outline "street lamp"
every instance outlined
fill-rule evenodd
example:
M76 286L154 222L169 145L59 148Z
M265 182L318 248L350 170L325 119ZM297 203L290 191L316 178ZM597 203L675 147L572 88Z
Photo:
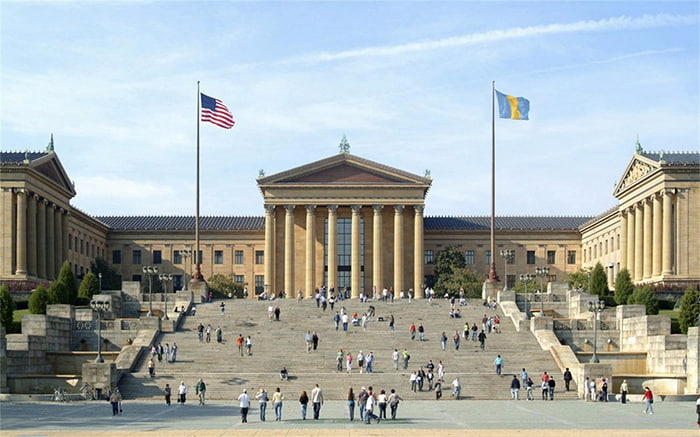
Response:
M101 294L102 288L102 272L98 273L99 287L99 294Z
M600 363L597 354L597 327L599 318L599 314L605 309L605 301L601 300L597 300L595 301L588 301L588 310L594 314L594 332L593 351L593 355L589 363Z
M168 281L172 281L174 275L170 274L161 274L160 273L159 278L161 282L165 283L164 288L164 297L165 295L164 304L164 314L163 319L165 320L169 320L167 308L168 294L167 296L168 288L167 283Z
M540 278L540 315L542 316L544 313L543 308L544 292L544 288L543 281L545 277L548 277L550 271L549 267L538 267L534 270L536 271L536 276Z
M102 313L109 310L110 302L106 300L97 300L93 299L90 304L92 309L97 312L98 316L98 353L96 358L95 363L103 363L104 360L101 354L102 345L101 330L101 325Z
M143 273L148 276L149 290L149 311L147 315L149 317L153 316L152 303L152 277L158 273L158 267L154 266L143 266L142 269Z
M185 278L184 291L187 291L188 289L187 285L188 283L187 279L188 275L187 264L187 260L192 254L192 250L190 249L185 249L183 250L179 250L179 255L184 259L183 263L185 267L184 266L185 274Z
M534 275L530 274L520 274L519 277L520 281L525 284L525 292L529 294L527 294L528 302L528 312L531 312L531 296L529 292L528 286L530 281L534 278Z
M503 291L507 291L508 287L508 282L507 265L513 263L515 255L515 251L508 249L504 249L500 251L500 253L504 260L504 267L505 283Z

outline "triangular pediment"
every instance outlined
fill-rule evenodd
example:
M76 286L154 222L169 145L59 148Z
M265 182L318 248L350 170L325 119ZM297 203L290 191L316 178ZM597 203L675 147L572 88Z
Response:
M361 184L366 183L370 184L383 183L407 183L404 180L374 171L372 169L362 168L346 163L341 164L329 167L313 172L279 181L281 183L323 183L327 184L338 183L346 183Z
M647 178L653 173L659 169L659 164L655 161L636 153L624 171L623 176L617 184L614 191L614 196L618 197L622 192L627 190L634 185Z
M76 194L74 187L66 172L55 153L49 153L49 154L30 162L30 167L34 170L52 181L63 189L70 193L70 197L74 197Z

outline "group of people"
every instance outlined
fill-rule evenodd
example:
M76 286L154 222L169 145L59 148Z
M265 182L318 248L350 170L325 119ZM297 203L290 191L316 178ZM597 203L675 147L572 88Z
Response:
M156 357L159 364L165 356L165 363L175 363L177 359L177 355L178 347L175 341L172 346L167 343L163 346L160 342L156 345L152 345L150 351L150 355L151 355L147 364L149 375L151 377L155 377L155 363Z
M195 384L195 395L198 397L199 405L205 405L207 386L201 377ZM177 388L177 403L181 405L185 405L188 392L188 387L183 380ZM169 384L166 384L163 391L166 405L170 406L171 402L172 390Z
M266 421L266 411L268 403L271 402L274 407L276 421L282 421L283 402L285 398L282 393L280 387L277 387L274 393L270 396L264 388L260 389L255 396L259 404L259 415L261 423ZM320 412L324 401L322 388L316 383L309 396L305 390L300 393L299 400L302 420L306 420L308 404L312 403L313 415L314 420L320 419ZM245 388L238 398L241 414L241 422L246 424L252 400L246 389Z

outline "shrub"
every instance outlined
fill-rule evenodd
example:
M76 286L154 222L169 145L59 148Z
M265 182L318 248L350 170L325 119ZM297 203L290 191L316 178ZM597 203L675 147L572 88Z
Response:
M615 300L618 305L627 303L629 297L632 293L634 291L634 287L628 270L623 268L618 274L615 281L615 289L614 294Z
M628 304L634 304L645 305L647 315L655 315L659 313L658 305L658 301L654 292L650 286L642 286L644 287L637 288L628 299Z
M681 300L681 304L679 318L680 329L682 334L687 334L689 327L696 326L698 322L698 317L700 314L700 292L692 287L686 290Z
M3 284L4 285L0 285L0 299L1 303L0 312L0 323L9 329L11 324L13 323L13 314L15 307L15 303L12 297L7 285Z
M46 314L46 307L48 303L49 299L49 295L47 290L43 286L39 286L34 290L30 296L28 306L29 304L29 310L31 314Z

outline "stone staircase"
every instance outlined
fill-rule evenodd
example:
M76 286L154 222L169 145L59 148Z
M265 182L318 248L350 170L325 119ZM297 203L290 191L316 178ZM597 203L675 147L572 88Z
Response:
M163 388L167 382L175 392L181 380L190 388L189 398L194 399L194 384L201 377L207 384L207 398L212 399L235 399L244 387L253 392L263 386L271 393L278 385L287 398L296 400L302 390L309 392L317 382L323 389L326 399L343 399L350 385L357 392L361 386L373 386L375 390L395 388L405 399L434 399L434 393L428 392L426 383L423 392L411 393L409 381L410 373L431 360L436 364L441 360L445 365L446 373L442 396L449 399L451 381L458 375L462 383L462 395L468 398L485 399L510 399L509 388L513 373L518 374L524 366L535 382L535 399L542 397L539 385L541 372L546 371L558 382L556 398L576 398L573 383L571 392L565 393L562 375L549 352L542 351L533 335L528 332L516 332L509 319L505 319L500 311L502 334L488 333L485 353L479 350L478 343L462 339L460 349L456 352L451 339L455 331L462 332L465 321L475 322L480 328L483 315L497 313L479 304L461 307L462 319L449 318L449 302L437 299L430 304L425 300L361 303L357 300L346 300L335 304L335 311L344 305L350 315L356 312L361 315L372 304L376 309L376 315L369 323L366 331L356 326L349 327L348 332L336 331L332 320L335 312L329 308L324 312L316 306L315 300L282 299L271 302L281 308L280 321L270 321L267 314L269 302L249 300L227 300L225 314L220 313L219 302L198 304L196 315L185 318L178 331L161 334L157 341L161 343L178 344L177 363L169 364L156 362L156 378L148 377L147 363L150 354L145 354L132 373L123 377L119 387L127 398L161 398ZM200 322L205 326L210 323L213 330L220 325L224 332L224 341L220 345L212 332L212 343L199 342L196 328ZM375 354L374 374L358 374L356 358L361 349L366 355L370 350ZM353 355L353 370L352 374L336 371L336 357L339 347ZM391 356L394 349L401 351L406 347L411 357L408 370L394 370ZM240 356L235 341L238 334L251 335L253 341L252 356ZM408 330L411 322L423 324L426 330L425 341L411 340ZM307 354L305 340L306 331L317 331L320 338L318 349ZM505 361L503 376L496 376L493 361L499 353ZM390 331L387 322L378 321L379 316L385 319L394 314L396 331ZM449 338L447 349L442 352L439 340L443 330ZM285 383L279 379L279 370L284 366L288 369L290 377Z

